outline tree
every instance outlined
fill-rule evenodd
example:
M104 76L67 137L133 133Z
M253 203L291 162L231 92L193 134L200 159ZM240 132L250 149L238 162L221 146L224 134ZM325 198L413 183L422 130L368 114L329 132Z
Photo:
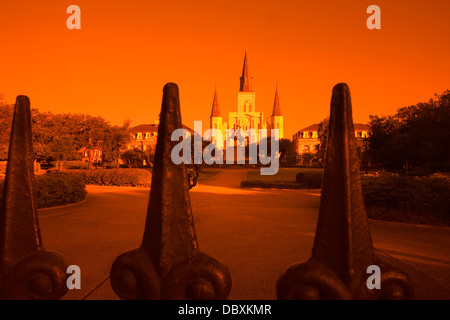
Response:
M315 155L309 152L306 152L301 155L301 157L304 165L305 162L308 165L306 166L311 166L311 163L315 156L313 156Z
M411 165L425 165L431 162L446 162L450 161L450 91L448 90L441 95L437 95L432 99L425 103L420 103L411 106L399 108L395 115L386 117L372 116L369 124L370 128L369 149L368 154L371 161L388 168L404 168L406 172Z
M147 156L144 151L139 148L133 148L123 152L121 155L121 158L129 167L134 168L138 168L143 167L144 163L144 160L146 160Z
M317 156L320 162L321 162L325 159L326 147L327 140L328 134L329 118L325 118L319 123L318 128L318 134L319 144L317 150Z
M111 126L105 129L102 140L100 144L102 148L102 157L104 161L117 162L121 155L123 149L124 149L131 139L130 129L130 123L132 123L128 120L121 126ZM150 154L146 157L150 160Z
M94 116L83 114L54 114L50 112L41 112L37 109L32 109L32 127L33 145L36 161L41 162L62 161L70 160L68 158L76 158L76 151L85 148L89 150L93 148L98 148L102 149L103 159L107 161L117 162L121 153L131 138L129 133L130 121L126 120L122 126L113 126L101 116ZM12 122L14 110L14 106L6 103L4 99L4 95L0 93L0 160L6 160L7 156ZM65 148L72 145L73 149L71 152ZM67 137L71 137L70 144ZM150 159L150 155L146 157ZM61 157L65 159L61 161Z
M56 136L53 140L50 146L51 151L53 155L57 162L60 171L62 169L62 165L65 161L73 159L76 155L76 151L74 145L74 140L72 136L68 135L62 135L60 136Z
M153 167L153 165L155 157L155 149L151 147L147 146L146 150L144 152L144 159L147 165L151 167Z
M0 160L7 160L8 154L10 136L11 130L14 111L14 106L7 104L4 98L4 94L0 93Z
M32 125L33 147L34 152L36 160L41 163L46 162L57 160L57 156L53 152L52 148L52 144L55 138L62 133L60 127L54 118L53 114L50 112L39 112L38 109L32 109Z
M390 166L386 148L388 140L400 130L401 124L399 120L393 116L382 116L382 117L370 115L370 119L369 124L370 130L369 145L368 154L371 162L382 164L384 166Z
M282 164L286 164L290 162L295 163L295 159L289 156L295 154L295 146L293 142L291 140L287 139L280 139L279 143L280 159L280 163Z

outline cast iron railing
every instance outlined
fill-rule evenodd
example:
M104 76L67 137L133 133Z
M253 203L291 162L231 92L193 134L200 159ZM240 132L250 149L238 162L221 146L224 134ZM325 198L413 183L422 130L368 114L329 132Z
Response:
M360 170L353 124L350 92L346 84L338 84L333 88L322 194L318 221L312 255L308 261L291 265L276 283L277 299L412 299L414 294L413 286L407 275L375 257L361 190ZM171 159L171 150L178 141L171 141L171 135L174 130L182 127L178 89L175 84L169 83L164 88L151 188L145 229L141 246L118 257L113 263L110 274L111 285L116 294L124 299L226 299L231 289L231 277L227 268L215 259L199 251L189 194L189 183L185 164L175 165ZM33 192L33 158L30 104L28 97L19 96L16 102L3 196L0 208L0 299L59 299L66 293L66 263L60 254L43 250ZM365 271L371 264L381 268L381 290L369 290L366 284L369 274Z
M34 170L33 166L34 158L32 139L30 102L27 96L17 96L10 141L7 167L4 185L3 196L0 206L0 299L59 299L67 292L66 279L66 273L67 265L62 256L54 252L50 252L43 249L39 226L34 191L33 193Z

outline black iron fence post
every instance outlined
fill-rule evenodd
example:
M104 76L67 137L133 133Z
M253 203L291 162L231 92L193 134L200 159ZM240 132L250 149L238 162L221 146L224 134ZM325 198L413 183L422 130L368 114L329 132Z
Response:
M33 150L30 102L27 96L17 96L12 127L3 196L0 206L0 299L59 299L67 292L66 279L66 273L67 265L62 256L57 253L43 250L39 226L35 198L33 190L34 170L33 165L34 157Z
M347 84L338 84L333 88L322 194L315 239L311 257L308 261L290 266L277 282L277 298L283 299L414 299L414 288L408 276L375 255L361 191L360 170L353 124L350 92ZM174 164L171 158L171 150L178 142L171 139L172 131L182 127L178 89L177 85L169 83L164 87L163 98L146 224L141 247L118 256L110 271L111 285L118 296L124 299L226 299L231 289L231 277L227 268L215 259L199 251L189 194L189 184L186 166ZM26 96L18 96L16 103L9 150L3 197L0 206L0 299L59 299L66 293L67 265L60 254L44 250L42 245L33 186L34 176L30 102ZM370 266L380 267L380 289L369 288L366 281L370 275L367 271Z
M125 299L226 299L231 289L231 278L227 268L213 258L199 251L195 230L189 194L189 184L185 164L175 165L171 158L171 150L179 142L170 140L172 133L175 129L182 128L178 88L176 84L170 83L164 87L163 97L153 171L150 196L143 240L140 247L119 256L113 264L110 274L111 285L118 296Z
M359 162L353 124L350 91L346 84L339 84L334 87L332 95L330 117L323 184L319 214L314 244L311 257L308 261L290 266L277 282L277 299L411 299L415 296L413 286L407 275L379 259L375 256L362 195ZM381 271L381 289L368 289L367 280L370 275L366 270L372 265L379 266Z

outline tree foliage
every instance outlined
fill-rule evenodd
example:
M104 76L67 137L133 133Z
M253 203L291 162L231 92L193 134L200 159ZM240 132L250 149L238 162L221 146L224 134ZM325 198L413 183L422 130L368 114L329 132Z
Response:
M0 93L0 160L5 160L7 159L9 144L10 135L13 116L14 110L14 106L7 104L4 98L4 94Z
M134 168L141 168L146 164L151 166L153 164L154 158L154 150L150 149L143 150L140 148L132 148L125 151L121 154L121 158L129 167Z
M411 165L424 165L431 162L446 162L450 161L450 91L448 90L441 95L437 95L426 103L422 103L398 109L396 114L392 116L370 116L370 121L369 156L372 161L388 168L403 168L407 171Z
M97 148L101 148L103 160L113 162L117 162L120 156L121 151L125 148L131 137L129 130L130 125L130 121L125 121L122 126L112 125L101 116L94 116L83 114L54 114L50 112L42 112L37 109L32 109L32 125L33 147L36 160L42 162L77 160L79 157L77 151L83 147L88 149ZM0 160L6 160L8 152L9 142L14 110L14 106L6 103L0 92Z
M325 118L319 123L318 128L318 136L319 142L317 156L318 158L322 163L325 158L326 145L328 134L329 118Z
M63 162L68 161L66 160L71 160L77 157L77 153L74 146L74 138L70 135L56 135L50 145L50 149L55 159L58 163L60 169Z

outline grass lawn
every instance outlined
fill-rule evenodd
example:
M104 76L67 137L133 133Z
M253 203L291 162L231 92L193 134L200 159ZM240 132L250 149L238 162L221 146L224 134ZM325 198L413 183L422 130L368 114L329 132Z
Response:
M203 168L199 176L198 181L206 181L212 178L221 172L222 172L222 169L216 168Z
M261 175L259 169L255 169L249 170L247 175L245 181L253 181L274 182L295 182L296 175L301 172L312 172L310 171L318 172L324 170L321 168L280 168L277 173L278 174L272 175Z

